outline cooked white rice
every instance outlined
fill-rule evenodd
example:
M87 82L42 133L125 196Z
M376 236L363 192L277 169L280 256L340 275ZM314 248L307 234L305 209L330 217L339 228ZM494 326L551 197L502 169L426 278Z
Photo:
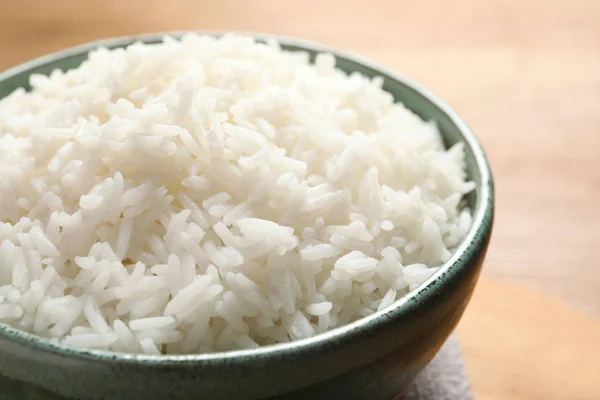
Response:
M179 41L168 37L159 45L134 44L126 49L96 49L82 66L69 72L30 77L32 92L18 89L0 103L0 322L76 346L135 353L198 353L248 348L309 337L381 310L425 281L447 259L471 225L470 211L461 207L461 198L475 186L466 177L462 144L446 150L434 122L424 122L382 90L382 80L339 71L331 54L320 54L312 66L307 54L282 51L274 41L264 45L244 36L214 37L189 35Z

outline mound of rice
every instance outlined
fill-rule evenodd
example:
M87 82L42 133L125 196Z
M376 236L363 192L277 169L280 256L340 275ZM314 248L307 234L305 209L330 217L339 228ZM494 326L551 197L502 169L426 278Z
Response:
M77 346L124 352L155 354L199 353L248 348L306 338L382 310L426 280L444 262L465 235L471 223L470 211L461 207L461 198L475 186L466 177L462 144L446 150L434 123L424 122L382 90L382 80L337 71L333 55L321 54L312 65L306 53L282 51L276 42L258 43L251 38L231 35L218 39L190 34L179 41L168 37L159 45L134 44L126 49L97 49L78 69L31 77L32 92L17 90L0 103L0 323Z

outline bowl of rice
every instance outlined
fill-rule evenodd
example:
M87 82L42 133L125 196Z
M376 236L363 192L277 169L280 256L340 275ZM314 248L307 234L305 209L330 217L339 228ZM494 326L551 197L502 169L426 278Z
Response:
M136 399L393 398L399 395L442 346L460 319L475 286L490 237L493 218L493 186L491 172L482 149L472 132L448 105L420 85L370 61L301 40L261 35L184 32L146 35L95 42L46 56L0 73L0 387L17 398Z

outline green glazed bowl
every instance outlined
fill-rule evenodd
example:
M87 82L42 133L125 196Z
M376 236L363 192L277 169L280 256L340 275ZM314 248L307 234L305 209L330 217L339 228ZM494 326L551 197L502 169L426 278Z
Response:
M156 356L124 354L74 348L32 335L0 324L0 399L108 399L112 400L189 399L392 399L400 396L423 367L431 360L458 323L474 289L491 234L493 218L493 185L491 171L481 146L469 128L447 104L418 84L368 60L295 39L277 38L284 49L311 53L330 52L337 57L337 67L348 72L357 71L367 76L383 76L383 88L425 120L436 120L448 146L460 141L464 142L469 179L476 183L476 188L466 199L473 212L473 224L468 234L449 261L416 290L395 302L393 306L350 324L307 339L249 350L209 354ZM86 57L88 52L100 46L111 48L124 47L137 41L159 43L164 34L149 35L112 39L80 46L43 57L0 73L0 99L19 87L29 88L28 79L31 74L48 74L56 68L65 70L77 67ZM179 37L184 31L168 34ZM267 36L253 35L262 40Z

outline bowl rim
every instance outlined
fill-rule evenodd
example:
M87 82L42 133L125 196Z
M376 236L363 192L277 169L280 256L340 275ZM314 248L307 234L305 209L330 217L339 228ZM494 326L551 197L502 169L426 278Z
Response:
M449 259L430 277L416 289L400 298L386 308L368 316L309 338L264 346L254 349L195 354L149 355L80 348L64 344L55 339L49 339L14 328L0 322L0 339L6 339L17 344L49 353L100 362L120 363L153 366L178 365L199 366L207 363L224 362L228 364L243 363L259 358L298 355L320 348L334 341L352 342L354 338L370 330L375 330L386 321L400 317L411 308L412 303L423 301L424 297L433 295L434 288L443 284L444 276L449 272L457 272L468 265L471 258L468 254L474 245L478 247L484 246L486 241L477 241L482 237L489 238L494 214L494 184L490 166L480 143L469 127L451 106L420 83L360 55L330 48L314 41L273 34L238 31L213 31L192 30L188 31L173 31L124 36L94 41L51 53L15 66L0 73L0 85L4 81L35 68L66 58L85 54L99 47L125 47L136 42L160 42L165 36L180 38L187 34L219 36L227 34L238 34L252 37L258 40L274 39L282 45L318 53L329 53L335 56L366 67L388 77L420 95L449 118L473 153L476 170L480 173L479 197L472 215L472 224L467 234Z

